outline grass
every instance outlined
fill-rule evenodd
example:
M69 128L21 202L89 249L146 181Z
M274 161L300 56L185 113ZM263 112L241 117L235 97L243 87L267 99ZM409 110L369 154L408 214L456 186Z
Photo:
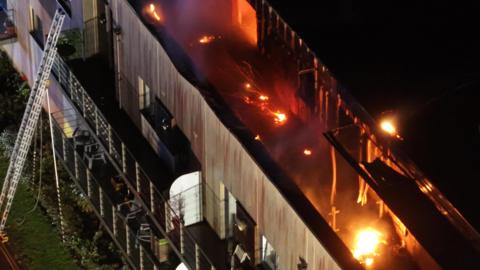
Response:
M80 269L76 264L74 259L68 251L62 244L57 229L39 207L34 211L26 216L23 223L19 225L18 221L24 217L26 213L32 209L35 203L35 199L32 193L27 189L25 184L20 183L17 190L7 224L6 230L10 238L9 242L14 252L14 255L24 268L33 270L40 269ZM3 182L4 176L8 166L8 161L0 157L0 182Z

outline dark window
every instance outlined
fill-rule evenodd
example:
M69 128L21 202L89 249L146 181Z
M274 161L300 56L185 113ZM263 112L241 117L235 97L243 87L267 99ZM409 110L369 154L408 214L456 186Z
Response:
M43 47L44 43L44 39L42 22L40 18L35 13L34 9L32 7L30 10L30 22L31 30L30 32L32 36L37 42L39 45Z

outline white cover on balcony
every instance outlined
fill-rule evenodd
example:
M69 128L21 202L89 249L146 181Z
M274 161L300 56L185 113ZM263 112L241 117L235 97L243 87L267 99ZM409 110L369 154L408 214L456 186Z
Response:
M202 215L201 182L200 171L191 173L185 174L177 178L172 185L170 189L170 197L169 201L174 213L183 217L185 227L196 223L202 221ZM174 216L172 212L172 217Z

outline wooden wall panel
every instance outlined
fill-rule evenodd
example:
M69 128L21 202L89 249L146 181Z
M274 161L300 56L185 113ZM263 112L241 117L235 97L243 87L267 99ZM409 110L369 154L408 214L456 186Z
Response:
M238 199L250 215L256 221L260 233L265 235L278 252L281 268L286 270L295 269L299 256L306 258L310 269L340 269L299 217L243 147L236 137L223 125L197 89L178 73L165 51L157 40L139 20L136 13L125 0L112 0L114 20L122 29L122 44L120 54L123 58L121 68L125 77L131 84L136 85L137 76L141 76L175 117L178 125L189 139L196 155L202 164L203 177L212 190L219 192L220 181ZM132 117L136 118L135 106L125 106ZM215 224L214 220L209 220L210 224ZM214 228L220 232L222 228Z

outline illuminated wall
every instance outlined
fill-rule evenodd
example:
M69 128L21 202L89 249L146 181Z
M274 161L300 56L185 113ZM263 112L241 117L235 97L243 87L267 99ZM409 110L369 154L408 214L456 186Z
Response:
M252 6L245 0L232 0L232 18L233 24L238 26L244 33L248 39L253 45L257 45L257 23L256 12Z

